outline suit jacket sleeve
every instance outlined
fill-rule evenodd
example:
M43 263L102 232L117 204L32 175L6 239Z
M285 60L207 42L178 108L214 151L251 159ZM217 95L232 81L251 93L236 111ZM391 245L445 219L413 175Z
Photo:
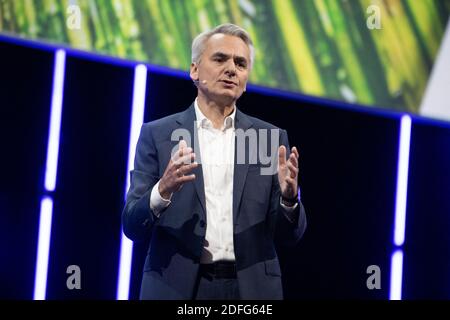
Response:
M281 206L280 201L281 192L277 173L273 177L271 201L272 210L276 210L276 216L277 218L275 232L275 241L279 244L288 246L292 246L296 245L303 235L306 229L307 221L304 207L300 200L292 216L296 217L292 223L287 217L285 209ZM285 146L289 155L290 149L287 134L285 130L281 130L280 144Z
M156 146L153 137L150 124L143 124L137 144L134 165L134 169L130 173L130 188L127 194L125 207L122 213L122 222L125 235L132 240L142 240L150 236L153 225L157 219L150 208L150 196L152 188L159 181L159 166Z

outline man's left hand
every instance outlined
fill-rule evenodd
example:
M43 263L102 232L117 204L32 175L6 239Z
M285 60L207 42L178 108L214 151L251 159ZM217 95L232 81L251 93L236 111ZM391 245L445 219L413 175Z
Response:
M292 199L297 197L298 180L297 182L299 169L298 168L298 162L299 154L295 146L291 148L291 153L286 161L286 147L283 145L279 147L278 152L279 159L278 160L278 176L281 193L284 198Z

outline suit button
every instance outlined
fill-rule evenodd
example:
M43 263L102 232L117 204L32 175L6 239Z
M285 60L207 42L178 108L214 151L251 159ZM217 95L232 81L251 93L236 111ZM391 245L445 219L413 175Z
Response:
M204 220L201 220L200 223L199 222L201 228L204 228L206 224Z

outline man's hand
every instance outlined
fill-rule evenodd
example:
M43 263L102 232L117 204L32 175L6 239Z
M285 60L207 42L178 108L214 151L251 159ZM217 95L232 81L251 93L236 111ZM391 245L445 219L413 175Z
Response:
M158 190L162 198L166 199L170 199L173 193L181 189L182 185L187 182L195 179L195 174L185 175L198 166L198 163L194 162L195 156L193 152L192 148L188 148L186 142L182 139L179 143L179 149L176 153L171 159L160 181Z
M299 155L296 147L292 147L291 152L288 159L286 161L286 147L283 145L279 147L278 154L279 158L278 165L278 176L281 193L284 198L292 199L297 197L297 192L298 184L297 179L299 170L298 167L298 161Z

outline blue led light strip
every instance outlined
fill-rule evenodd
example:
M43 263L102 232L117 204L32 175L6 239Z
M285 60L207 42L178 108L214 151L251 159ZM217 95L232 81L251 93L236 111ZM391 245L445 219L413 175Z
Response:
M51 106L49 132L47 150L47 158L45 176L45 188L47 192L51 192L55 191L57 172L60 133L65 69L65 64L66 54L64 50L57 50L55 56L53 82ZM35 271L34 300L44 300L46 296L46 292L48 265L51 231L53 203L52 197L44 196L41 201L36 265Z
M401 121L398 166L397 179L396 205L395 214L394 245L401 246L404 244L405 234L406 208L407 204L408 170L409 170L410 141L411 131L411 118L406 115L401 118Z
M402 283L403 261L403 249L398 249L393 252L391 258L390 293L389 300L401 300L402 296Z
M394 245L395 249L392 255L391 260L390 296L389 300L401 300L402 296L402 283L403 261L403 247L405 239L406 210L407 206L407 200L408 178L410 152L411 130L412 120L408 114L401 117L400 127L399 148L397 175L397 184L395 210L394 241Z
M130 185L130 177L129 172L134 169L135 150L144 116L146 92L147 72L147 68L145 65L141 64L135 67L134 87L133 94L132 110L130 130L129 140L128 161L126 175L126 180L125 195L128 190ZM117 287L117 300L128 300L129 296L130 279L132 259L133 243L122 232L121 237L121 242L119 272Z
M66 53L62 50L57 50L55 58L55 63L53 89L51 109L50 125L47 152L47 158L45 180L45 186L46 190L51 192L55 190L56 183L57 169L59 149L60 131L62 111L63 92L65 69L65 61Z

